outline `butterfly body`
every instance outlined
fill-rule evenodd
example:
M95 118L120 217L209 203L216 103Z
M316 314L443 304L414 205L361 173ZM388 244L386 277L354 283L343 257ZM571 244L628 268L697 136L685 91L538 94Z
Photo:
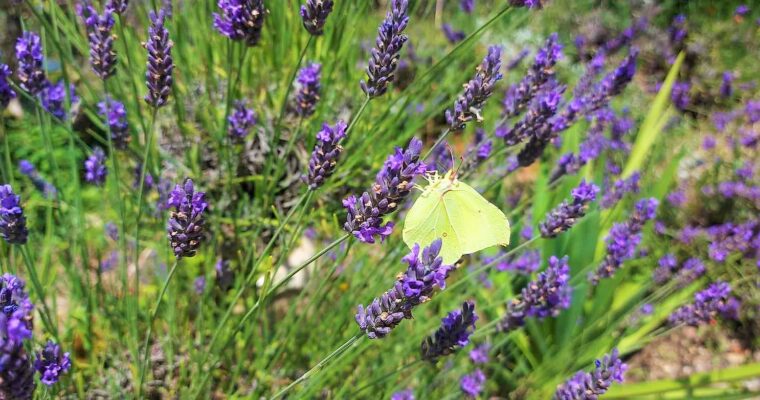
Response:
M463 254L470 254L495 245L506 246L509 242L510 229L508 221L503 212L484 198L474 189L465 183L458 180L454 171L449 171L441 178L436 172L427 177L429 184L414 204L407 215L404 225L403 238L406 244L411 247L415 242L424 247L440 237L443 243L441 253L444 264L454 264Z

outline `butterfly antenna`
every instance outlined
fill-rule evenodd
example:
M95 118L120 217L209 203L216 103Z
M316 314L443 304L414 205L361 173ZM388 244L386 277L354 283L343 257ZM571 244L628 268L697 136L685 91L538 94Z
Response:
M452 178L456 178L457 175L459 170L463 164L464 162L464 157L460 155L459 160L460 160L459 165L457 165L452 174ZM452 161L452 166L453 164L453 159Z
M454 158L453 151L451 147L448 143L445 143L446 148L449 152L451 160L451 167L452 169L455 167L455 163ZM458 171L455 170L452 175L452 179L456 176L456 172Z

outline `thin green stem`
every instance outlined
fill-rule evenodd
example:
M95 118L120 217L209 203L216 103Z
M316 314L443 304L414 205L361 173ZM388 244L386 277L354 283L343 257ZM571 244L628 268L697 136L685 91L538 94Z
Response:
M339 356L356 343L360 339L364 337L363 332L355 335L342 345L335 350L330 354L319 362L313 367L283 389L276 393L270 400L273 400L281 397L293 388L316 373L324 369L331 361L333 359Z
M144 381L145 373L148 367L148 357L151 334L152 336L153 325L157 316L165 294L179 264L179 260L176 258L161 289L156 303L151 313L148 323L147 331L143 347L143 355L140 364L140 376L137 388L137 398L140 398L142 387Z
M13 168L11 159L9 142L7 133L5 130L5 120L0 111L0 134L3 138L4 146L4 159L5 165L4 178L5 182L11 183L12 188L14 185Z
M58 337L58 331L50 310L47 304L45 292L40 281L26 244L19 247L20 248L24 262L26 268L35 291L39 302L42 306L42 310L41 314L43 318L43 323L48 331L57 339Z

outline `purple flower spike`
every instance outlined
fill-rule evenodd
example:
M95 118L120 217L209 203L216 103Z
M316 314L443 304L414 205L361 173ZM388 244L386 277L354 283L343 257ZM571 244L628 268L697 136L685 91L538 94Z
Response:
M390 82L394 81L395 72L399 62L400 52L404 44L409 39L403 33L410 19L407 14L408 0L392 0L391 9L387 14L385 19L378 29L378 35L376 39L376 45L371 51L371 55L367 69L368 82L361 81L361 88L369 98L379 97L385 93Z
M718 315L723 313L728 307L732 307L730 300L731 288L729 284L724 282L719 281L710 285L708 288L695 294L695 299L694 303L683 306L674 311L669 317L668 320L671 325L685 324L687 325L696 326L713 321Z
M477 398L483 390L483 386L486 380L485 374L480 369L476 369L473 373L462 376L460 383L460 388L465 395L469 398Z
M423 144L421 140L413 137L406 150L396 149L396 152L388 157L383 167L377 175L375 183L369 193L365 192L358 198L352 195L343 200L344 207L349 213L343 229L353 234L356 238L365 243L374 243L377 237L383 239L391 234L393 227L393 223L384 221L385 216L394 212L410 192L414 178L418 175L425 172L425 164L419 160Z
M67 92L63 81L59 81L56 85L46 81L45 86L39 96L43 107L47 111L55 117L62 121L67 119L67 114L65 109ZM76 103L80 99L76 96L74 86L70 83L69 90L71 96L70 103L72 104Z
M460 7L462 11L468 14L472 13L474 10L475 4L475 0L460 0Z
M149 38L145 45L148 55L146 78L148 93L145 97L145 101L151 106L155 108L159 108L166 105L172 87L173 81L172 77L174 66L171 51L173 44L169 37L169 32L164 26L166 15L164 10L159 10L158 14L151 10L150 15L151 24L148 34Z
M501 48L498 46L490 46L487 55L477 69L475 77L466 84L464 91L455 102L453 110L446 110L446 120L452 130L463 129L468 122L474 119L481 121L480 111L487 100L493 92L495 85L503 76L500 72L501 64Z
M316 105L320 98L320 79L321 65L317 63L312 63L301 69L298 75L297 80L300 86L295 98L295 108L296 112L300 117L305 118L311 116L315 111Z
M542 9L543 7L542 0L509 0L508 2L511 6L516 7L523 7L531 9Z
M127 11L126 10L129 4L129 0L108 0L105 7L107 9L111 9L114 13L120 15Z
M20 196L14 194L10 185L0 185L0 237L10 244L26 244L28 237L28 231L26 225L26 221L20 201Z
M43 57L41 41L39 35L33 32L24 32L22 36L18 38L15 48L18 65L17 75L19 80L20 87L34 96L40 93L43 89L47 80L43 67Z
M338 160L343 149L339 142L345 137L346 125L345 121L339 120L332 128L326 123L324 123L322 129L317 135L317 142L311 156L309 163L309 172L306 181L310 190L315 190L321 186L333 173Z
M231 288L234 283L235 277L235 272L231 269L229 260L225 260L219 257L215 266L215 271L217 284L220 289L225 292Z
M251 109L247 108L247 103L243 100L239 100L234 103L233 111L228 118L228 135L234 142L239 143L243 141L249 134L252 128L257 122L257 114Z
M625 179L621 179L615 182L614 185L607 190L602 197L600 204L603 209L614 207L627 193L639 193L639 184L640 176L639 172L635 172Z
M104 80L112 76L115 72L115 67L117 63L116 54L113 48L115 36L111 33L115 22L113 15L114 9L106 7L102 15L98 15L95 9L90 5L79 4L78 9L79 13L83 20L87 31L90 51L90 63L91 67L97 76Z
M645 223L649 220L654 219L658 205L658 201L652 197L648 199L643 199L636 203L634 211L628 221L614 224L610 230L606 239L607 247L607 254L596 271L589 276L589 279L593 285L597 285L601 279L612 277L617 270L621 268L624 262L634 257L638 246L642 238L641 232Z
M105 165L106 156L103 150L99 147L95 147L92 153L84 163L85 171L85 180L89 183L99 186L105 183L107 173L107 169Z
M0 279L0 398L17 399L31 399L35 387L34 380L34 371L30 357L24 348L24 342L32 337L31 322L33 306L24 288L24 282L13 275L5 274Z
M734 76L731 71L724 71L722 75L722 82L719 90L721 97L727 98L731 97L733 93L733 89L732 85L734 78Z
M562 47L558 42L558 37L555 32L547 40L543 48L539 49L537 53L533 64L527 73L519 83L512 85L507 91L503 103L503 117L509 118L520 114L525 107L529 104L537 92L543 87L545 83L553 79L555 74L553 68L557 61L563 57Z
M573 189L571 193L573 199L572 203L564 201L547 215L546 219L539 227L542 237L547 238L555 237L559 234L568 230L581 218L584 216L588 208L589 203L595 200L600 188L592 183L587 183L584 178L577 188Z
M98 114L105 119L111 136L113 147L120 150L126 150L131 139L127 118L125 104L113 99L109 98L98 103Z
M429 300L436 289L444 289L447 277L455 268L450 265L443 265L442 259L439 255L441 249L442 241L438 238L420 253L420 246L415 244L410 253L401 260L409 265L406 272L399 276L393 288L387 291L379 298L375 298L366 308L359 304L355 319L360 328L370 339L383 338L404 319L412 319L412 309L420 304Z
M441 28L443 33L446 38L450 43L454 44L465 39L466 35L463 31L458 31L454 30L452 26L448 23L444 23Z
M47 386L51 386L59 381L60 376L68 372L71 367L71 362L69 353L62 353L59 345L51 341L48 341L42 352L37 352L34 367L40 375L40 381Z
M569 307L572 289L569 285L569 268L567 257L559 259L553 255L549 260L549 265L546 271L540 273L535 281L529 283L522 291L520 297L514 299L508 304L507 312L498 325L500 331L507 332L517 329L525 324L525 318L532 317L542 319L559 315L560 311Z
M462 304L462 310L457 309L449 313L446 317L442 319L442 324L435 333L424 340L421 345L421 350L422 358L433 363L437 361L439 357L445 356L453 353L459 348L465 347L469 342L469 338L475 329L475 323L478 318L474 311L475 306L473 302L468 301Z
M416 399L412 390L410 389L406 389L395 393L391 396L391 400L416 400Z
M192 180L188 178L181 187L178 183L168 198L167 205L176 209L170 213L167 229L170 245L178 259L182 257L193 257L196 253L203 238L203 229L205 221L203 215L208 205L205 198L205 193L196 191Z
M607 391L614 381L622 383L628 366L619 359L618 349L614 349L609 355L605 355L601 360L595 360L595 370L588 372L580 371L558 388L552 400L587 400L596 399Z
M8 65L4 64L0 64L0 112L2 112L8 105L10 101L16 97L16 94L9 84L9 79L12 73Z
M322 35L327 18L332 11L334 6L333 0L307 0L305 5L301 5L300 14L302 18L304 27L311 35L318 36Z
M469 354L470 361L474 364L484 364L488 363L489 359L489 351L491 346L487 343L475 347Z
M221 10L221 14L214 13L214 27L221 34L235 41L243 41L249 48L257 45L260 39L265 17L267 13L263 0L218 0L218 6Z

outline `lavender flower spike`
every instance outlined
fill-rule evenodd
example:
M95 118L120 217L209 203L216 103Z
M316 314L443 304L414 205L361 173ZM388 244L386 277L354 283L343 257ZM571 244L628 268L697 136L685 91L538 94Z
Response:
M304 28L312 35L317 36L321 36L328 16L332 12L334 4L332 0L307 0L305 5L301 5L300 14L302 18Z
M0 277L0 399L31 399L35 388L34 377L34 371L30 357L24 348L24 342L32 337L31 315L33 307L24 288L26 283L12 275L6 274Z
M20 202L20 196L14 194L10 185L0 185L0 237L10 244L26 244L28 237L28 231L26 225L26 220Z
M555 237L559 234L568 230L574 225L576 221L585 215L589 203L595 200L600 188L592 183L587 183L584 178L577 188L573 189L571 193L573 199L572 203L564 201L556 208L549 213L544 222L542 222L539 228L542 237L547 238Z
M249 48L257 45L260 39L265 17L267 13L263 0L218 0L218 6L221 10L221 14L214 13L214 27L221 34L235 41L243 41Z
M164 106L167 103L173 82L172 75L174 67L171 51L173 44L169 37L169 31L164 27L165 17L165 11L160 9L158 13L151 11L150 14L151 25L148 32L149 37L147 43L143 46L147 49L148 55L146 78L148 93L145 97L145 101L152 107L157 108Z
M596 271L589 276L589 280L595 285L602 279L612 277L617 270L621 267L624 262L634 257L638 246L642 238L641 232L645 223L649 220L654 219L658 205L658 201L652 197L648 199L643 199L637 202L633 213L629 220L622 223L616 223L610 230L606 239L607 247L607 254Z
M406 272L399 276L393 288L387 291L379 298L375 298L366 308L359 304L355 319L361 330L371 339L386 337L403 319L412 319L412 309L420 304L429 300L436 289L444 289L448 276L455 267L448 265L443 265L443 261L439 254L441 249L442 241L438 238L422 251L421 257L419 245L415 244L410 253L401 260L409 265Z
M628 366L619 359L619 354L616 348L609 355L605 355L602 360L595 360L595 369L588 373L581 370L558 388L552 400L587 400L596 399L601 395L607 392L613 381L622 383Z
M719 281L710 285L708 288L695 294L695 303L680 307L669 316L668 320L671 325L684 324L695 326L711 322L719 313L721 313L728 307L731 288L729 284L724 282Z
M352 195L343 200L343 206L348 210L348 216L343 229L353 234L356 238L365 243L374 243L377 237L383 239L391 234L394 225L391 221L384 224L384 216L394 212L410 192L414 178L425 171L425 164L419 161L422 145L421 140L413 138L405 151L397 148L395 153L387 158L383 167L377 175L376 180L370 192L365 192L358 198Z
M312 153L309 163L309 172L306 181L310 190L314 190L320 187L332 174L339 158L344 148L339 143L345 137L346 127L345 121L339 120L332 128L326 123L324 123L321 131L317 133L317 142Z
M465 90L455 102L453 110L446 110L446 119L451 129L463 129L466 123L474 119L481 120L480 112L485 102L492 94L496 83L503 77L500 72L501 66L501 49L498 45L489 47L487 55L479 66L475 75L465 86Z
M486 380L486 376L480 369L476 369L473 373L462 376L460 380L460 388L467 398L477 398L483 390L483 386Z
M48 341L42 352L36 354L36 358L34 363L34 367L39 373L41 377L40 380L44 385L51 386L59 381L61 375L69 371L71 364L69 353L62 353L59 345L51 341Z
M47 111L59 120L65 120L67 117L65 106L67 94L65 84L62 80L57 83L46 82L45 86L39 96L43 107ZM71 83L69 87L70 99L70 103L73 104L79 101L79 99L76 95L74 86Z
M129 4L129 0L108 0L105 7L107 9L111 9L114 13L119 15L123 14L126 10Z
M204 192L195 191L193 181L188 178L181 187L178 183L168 198L167 205L176 209L170 212L170 216L167 227L169 241L175 255L178 259L182 257L193 257L198 249L203 238L203 229L205 221L203 217L204 212L208 206Z
M392 0L391 9L387 14L385 19L378 29L378 35L376 39L376 45L371 51L371 55L367 69L368 81L361 81L361 88L369 98L381 96L387 91L387 87L393 80L403 44L408 40L407 36L402 34L408 23L409 19L407 15L408 0Z
M431 362L435 362L439 357L449 355L459 348L464 347L469 343L469 338L475 329L475 323L478 318L474 312L475 304L471 301L467 301L462 304L462 310L457 309L451 312L442 320L442 324L435 333L424 340L421 345L421 350L422 358Z
M569 267L566 255L562 259L552 256L549 260L549 265L545 271L540 273L535 281L528 284L521 292L521 296L511 301L508 305L507 312L498 325L500 331L508 332L523 326L526 318L531 317L542 319L551 316L557 316L561 310L569 307L571 298L571 288L569 284Z
M257 118L256 114L253 110L246 107L246 102L243 100L237 100L234 105L233 111L228 118L228 136L235 142L242 142L247 137L250 132L252 127L257 123Z
M104 151L99 147L95 147L92 153L84 163L85 171L85 180L89 183L99 186L104 183L107 175L107 170L105 165L106 157Z
M113 99L109 98L98 103L98 114L105 119L111 136L113 147L120 150L126 150L131 139L128 125L125 104Z
M321 65L317 63L312 63L300 70L297 79L300 86L295 98L295 108L296 112L300 117L305 118L311 116L315 111L316 105L320 98L320 79Z
M47 80L43 67L43 58L41 41L39 35L33 32L24 32L22 36L18 38L15 48L18 65L17 75L20 83L20 87L35 96L41 92L44 87Z
M555 32L547 40L543 48L539 49L535 57L534 62L523 79L518 83L511 86L507 91L503 101L503 117L509 118L520 114L546 82L552 80L555 74L553 68L557 61L563 56L562 47L558 42L558 37Z
M117 61L116 54L113 49L113 45L115 37L112 33L114 24L113 9L106 7L101 16L97 14L92 6L85 6L88 12L80 12L84 20L87 29L90 52L90 63L93 70L97 76L104 80L106 80L114 74ZM80 10L84 11L84 7Z
M7 107L11 100L15 98L16 94L9 84L9 79L12 73L8 65L4 64L0 64L0 113Z

